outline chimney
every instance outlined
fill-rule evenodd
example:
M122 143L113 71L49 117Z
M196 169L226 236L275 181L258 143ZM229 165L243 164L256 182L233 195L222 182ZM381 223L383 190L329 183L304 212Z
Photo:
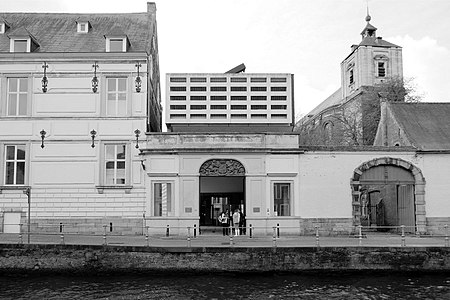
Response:
M156 6L155 2L147 2L147 12L150 13L155 14L156 12Z

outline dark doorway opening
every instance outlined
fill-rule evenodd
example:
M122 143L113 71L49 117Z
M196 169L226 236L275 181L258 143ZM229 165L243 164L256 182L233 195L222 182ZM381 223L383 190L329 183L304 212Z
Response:
M234 210L239 209L244 215L246 210L245 203L245 177L241 176L227 177L206 177L200 176L200 226L220 226L218 219L221 212L227 211L231 214Z

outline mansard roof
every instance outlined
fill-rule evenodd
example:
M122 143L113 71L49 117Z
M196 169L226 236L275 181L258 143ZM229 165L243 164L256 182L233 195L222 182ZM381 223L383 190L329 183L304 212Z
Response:
M18 34L14 31L22 27L39 42L40 47L35 52L105 52L106 45L105 36L111 33L111 28L120 28L121 32L128 37L130 44L127 52L137 52L150 51L151 43L151 35L154 30L153 25L152 14L146 12L142 13L104 14L75 14L53 13L1 13L0 18L8 22L10 26L5 35L0 35L0 52L9 52L9 34ZM88 33L83 34L77 33L77 24L80 20L89 21L91 27Z
M389 103L389 107L392 114L399 126L403 129L411 144L421 150L450 150L450 103L396 103Z

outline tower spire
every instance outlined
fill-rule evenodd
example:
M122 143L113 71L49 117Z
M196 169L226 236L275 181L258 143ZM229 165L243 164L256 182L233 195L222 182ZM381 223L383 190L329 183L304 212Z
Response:
M370 22L371 18L370 14L369 13L369 5L368 0L367 0L366 4L367 2L367 14L366 19L365 17L366 22Z

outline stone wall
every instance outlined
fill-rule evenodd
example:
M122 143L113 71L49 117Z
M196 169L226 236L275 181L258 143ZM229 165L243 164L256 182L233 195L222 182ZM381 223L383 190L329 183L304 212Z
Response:
M125 273L158 272L285 272L354 271L407 271L450 272L450 248L435 247L425 248L376 247L318 248L314 247L292 248L164 248L56 245L0 245L0 274L19 272L87 273Z

